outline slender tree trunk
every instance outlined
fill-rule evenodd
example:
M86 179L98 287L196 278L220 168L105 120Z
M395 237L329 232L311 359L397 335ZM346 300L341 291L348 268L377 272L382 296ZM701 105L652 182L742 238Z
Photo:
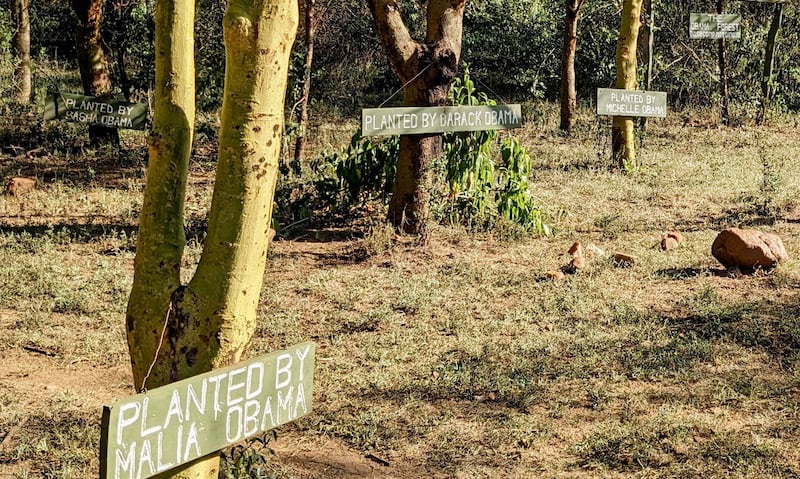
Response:
M642 27L642 34L645 44L643 62L646 66L644 81L644 90L650 91L652 87L652 82L654 62L654 48L655 26L655 19L654 2L657 0L643 0L643 9L647 16L647 21ZM642 116L639 121L641 130L646 132L648 118Z
M617 74L615 87L619 89L632 90L637 89L637 61L636 57L638 34L641 23L642 0L624 0L622 14L620 33L617 44L616 59L616 66ZM635 141L634 130L634 121L632 117L619 117L613 117L612 134L612 155L619 167L627 170L636 167Z
M457 73L461 49L463 16L466 0L428 0L426 13L427 25L425 43L413 41L404 23L397 3L392 0L369 0L370 7L382 43L393 69L404 86L404 105L409 106L440 106L446 104L450 85ZM400 152L388 217L393 225L404 232L425 237L430 216L429 204L431 175L430 166L433 160L441 154L441 134L429 135L400 135Z
M103 18L103 0L72 0L73 9L79 19L76 28L76 47L78 55L78 62L84 91L86 95L100 97L110 95L112 88L106 55L102 47L101 36L101 29ZM119 144L119 137L117 129L92 124L89 128L90 141L94 144Z
M718 61L720 73L721 116L721 123L726 126L730 124L729 105L728 68L727 67L727 48L725 39L718 39ZM718 0L717 5L717 13L720 14L724 13L725 5L725 0Z
M781 27L783 14L783 3L776 3L773 8L773 17L768 34L761 87L762 91L762 102L758 122L760 124L766 120L767 112L771 95L775 56L777 49L777 36Z
M575 69L575 59L577 43L577 30L579 9L583 0L566 0L562 57L560 92L560 104L561 110L560 129L569 135L574 125L577 106L577 99Z
M29 104L32 91L31 64L30 39L31 28L29 14L29 0L12 0L12 13L16 28L12 40L12 44L16 59L15 75L16 89L15 101L21 104Z
M303 95L301 99L300 110L298 133L296 140L294 158L292 168L296 174L300 174L300 166L305 153L306 141L306 131L308 120L308 104L310 99L313 57L316 28L316 0L305 0L305 35L304 39L306 47L305 65L303 79Z
M256 326L256 312L266 261L272 207L283 128L283 112L289 57L298 21L297 0L230 0L224 19L226 67L217 173L206 240L198 268L188 284L180 284L180 266L185 242L182 213L195 112L193 44L194 0L159 0L156 9L156 103L144 202L141 216L133 285L127 311L127 329L134 381L138 390L152 388L238 361L251 339ZM216 479L219 457L215 454L180 468L162 477Z

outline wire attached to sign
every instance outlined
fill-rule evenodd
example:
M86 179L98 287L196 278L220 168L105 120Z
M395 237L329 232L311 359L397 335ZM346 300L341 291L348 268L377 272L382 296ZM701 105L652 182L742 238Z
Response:
M430 63L412 78L404 84L387 98L384 102L380 104L378 108L381 108L393 98L408 85L414 81L433 65L433 63Z

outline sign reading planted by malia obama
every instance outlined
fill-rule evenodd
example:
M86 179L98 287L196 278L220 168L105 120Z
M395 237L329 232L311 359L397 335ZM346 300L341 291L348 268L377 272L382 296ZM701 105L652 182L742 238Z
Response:
M99 125L111 128L144 129L146 124L148 109L146 104L100 98L60 92L51 92L48 96L44 113L44 120L50 120L60 118L79 123Z
M621 116L644 117L666 117L667 109L667 99L666 92L658 92L615 89L599 88L597 92L597 115Z
M690 13L689 39L737 39L741 38L741 33L740 26L742 17L738 14L718 14Z
M121 400L104 408L100 447L100 479L142 479L151 477L308 414L311 410L315 353L315 343L306 342L225 368L216 370Z
M449 132L493 130L519 128L521 124L521 107L518 103L509 105L479 106L425 107L411 107L366 109L362 110L362 135L367 136L380 136L422 134Z

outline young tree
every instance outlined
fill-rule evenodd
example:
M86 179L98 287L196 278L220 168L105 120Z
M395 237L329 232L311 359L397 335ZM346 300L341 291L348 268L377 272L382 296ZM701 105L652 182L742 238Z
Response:
M306 144L306 135L305 135L308 119L308 103L310 99L311 89L311 81L315 38L317 23L317 7L316 9L317 0L304 0L304 42L306 46L306 51L304 64L303 85L303 92L300 102L299 127L299 132L296 139L293 166L296 172L300 172L300 164L303 158Z
M619 89L632 90L637 89L637 46L638 34L641 23L642 0L624 0L623 5L620 32L617 43L616 58L616 82L615 87ZM634 127L634 122L631 117L613 116L612 135L612 156L621 168L628 169L636 166Z
M575 71L575 58L577 43L577 29L579 10L584 0L565 0L565 6L566 14L565 14L561 70L560 91L560 104L561 108L560 129L569 134L574 126L577 106L577 97Z
M12 40L12 48L17 58L17 62L15 70L15 76L17 89L15 99L18 103L23 104L29 103L32 90L31 69L31 60L30 41L31 27L29 15L29 0L12 0L12 15L14 20L15 28Z
M193 0L158 0L156 4L156 76L155 111L150 144L150 156L134 268L134 281L128 304L126 322L134 381L138 390L152 388L238 361L255 332L257 306L264 274L283 123L283 110L290 53L298 22L297 0L230 0L223 20L226 51L225 79L217 173L205 244L197 269L188 284L181 283L180 274L184 245L183 205L195 114ZM179 469L173 477L210 479L217 477L218 455L213 455Z
M403 21L398 3L393 0L369 0L370 9L376 23L377 31L392 67L403 85L404 106L442 106L446 104L450 86L457 73L461 53L463 16L466 0L428 0L426 16L427 27L424 42L414 41ZM442 134L426 134L421 135L401 135L400 140L400 150L389 213L389 220L396 227L407 233L425 236L428 219L431 182L430 164L441 154Z
M783 14L783 3L776 3L773 8L773 16L768 34L765 55L762 79L761 81L762 97L761 108L758 119L759 124L763 123L766 119L768 105L772 91L772 85L774 68L775 56L777 48L777 37L782 24Z
M107 59L102 46L101 31L103 16L103 0L72 0L72 7L78 18L75 33L79 69L85 95L100 97L110 95L112 88ZM90 141L94 144L119 144L119 137L117 129L92 124L89 128Z
M720 76L721 115L721 120L722 124L727 126L730 122L729 109L729 94L728 79L727 56L727 47L725 39L721 38L718 41L718 60ZM724 13L725 7L725 0L717 0L717 13L720 14Z

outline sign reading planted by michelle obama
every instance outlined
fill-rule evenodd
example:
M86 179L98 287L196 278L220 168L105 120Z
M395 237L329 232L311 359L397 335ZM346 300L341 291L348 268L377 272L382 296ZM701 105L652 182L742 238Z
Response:
M667 111L667 92L640 91L617 89L599 88L597 92L597 115L644 117L666 117Z
M448 107L409 107L366 109L362 110L362 136L379 136L425 134L449 132L494 130L520 128L522 118L521 107L518 103L509 105L456 106Z
M315 353L315 343L306 342L225 368L216 370L124 399L104 408L100 450L100 479L142 479L151 477L308 414L311 410Z

